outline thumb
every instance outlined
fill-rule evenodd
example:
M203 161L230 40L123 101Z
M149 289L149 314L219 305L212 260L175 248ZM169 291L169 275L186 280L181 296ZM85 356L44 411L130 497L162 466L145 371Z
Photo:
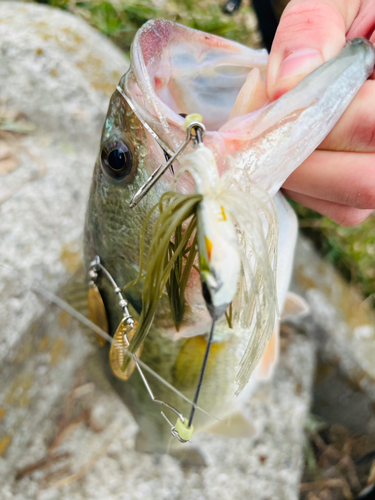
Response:
M359 9L360 0L292 0L288 5L283 14L272 46L267 71L267 91L270 99L275 100L300 82L305 76L325 62L339 53L345 43L345 33L353 21Z

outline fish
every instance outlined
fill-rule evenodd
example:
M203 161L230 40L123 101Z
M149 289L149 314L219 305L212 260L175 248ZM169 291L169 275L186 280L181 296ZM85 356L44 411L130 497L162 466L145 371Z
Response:
M269 102L265 88L267 51L254 49L162 19L148 21L137 33L132 44L130 68L120 81L111 98L103 129L98 157L94 169L86 215L84 234L85 264L88 276L97 256L116 284L132 318L139 323L145 315L143 266L152 258L154 230L158 223L157 207L171 190L181 196L199 196L194 206L197 214L197 242L189 240L198 253L187 280L183 301L184 317L176 324L167 292L163 289L142 343L141 361L191 401L196 393L213 317L216 321L210 352L199 397L201 411L196 411L194 429L204 429L213 424L212 415L222 420L249 398L256 381L271 377L278 359L280 318L284 309L299 311L305 307L300 299L288 294L298 227L294 212L279 190L285 180L316 148L331 130L374 68L375 52L371 44L362 38L349 41L340 54L313 72L292 90L274 102ZM99 348L105 373L117 393L131 411L139 427L136 445L138 450L165 452L171 431L151 397L140 372L135 370L126 381L116 376L109 363L109 342ZM173 161L173 172L168 169L135 207L131 208L133 198L161 165L165 165L186 140L186 115L200 113L205 130L202 144L191 143ZM100 272L95 280L107 316L109 336L114 337L123 317L123 310L109 280ZM150 377L147 382L156 399L167 402L185 416L190 413L191 405L159 380ZM130 344L130 350L138 348L136 332ZM234 312L232 320L225 314L230 306ZM218 275L223 286L216 295ZM208 183L204 188L201 183L205 175Z

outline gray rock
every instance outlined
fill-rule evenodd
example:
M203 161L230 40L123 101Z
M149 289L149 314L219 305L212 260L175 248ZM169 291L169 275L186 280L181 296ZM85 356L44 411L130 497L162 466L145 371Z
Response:
M19 128L24 122L15 119L18 112L37 127L30 135L1 133L1 141L12 150L17 166L1 176L0 197L0 341L1 379L5 381L0 388L0 494L1 499L138 499L146 497L176 499L297 499L299 482L303 463L304 421L309 408L314 360L314 344L305 336L294 333L283 340L282 360L272 383L264 384L248 403L245 412L256 432L238 438L206 433L194 437L194 446L198 447L202 458L201 466L178 460L169 455L156 456L134 452L137 424L109 387L103 386L99 369L92 370L96 387L89 377L71 392L77 372L84 365L91 366L85 359L91 348L75 323L68 316L29 291L29 283L36 282L46 289L58 294L72 278L80 263L80 242L87 194L108 98L127 66L127 60L109 42L82 21L60 11L37 4L0 3L0 93L3 107ZM46 457L52 440L62 422L61 416L71 401L81 401L83 392L88 398L88 406L102 427L101 433L92 425L77 424L69 429L58 448L59 452L69 452L70 456L45 468L40 467L19 481L15 479L16 471ZM55 474L59 467L69 467L54 479L48 474Z
M303 335L291 334L288 339L283 339L282 359L272 383L265 383L248 403L244 414L252 423L257 432L253 435L236 437L224 436L212 433L201 433L193 437L193 446L199 450L205 464L197 465L179 461L169 455L151 455L135 452L134 447L137 427L130 413L109 389L96 389L93 399L93 414L104 429L99 433L82 425L72 434L65 439L59 451L70 453L70 457L59 463L59 467L72 466L70 471L42 486L46 471L37 471L18 482L13 479L7 482L3 490L3 500L14 499L31 500L38 494L39 500L79 500L84 499L131 500L149 498L176 500L219 500L247 498L257 500L297 500L301 472L303 465L304 422L309 405L314 361L314 344ZM19 460L17 468L28 465L45 456L46 449L42 433L34 441L28 450L28 454Z
M61 11L42 6L15 2L0 4L0 93L3 110L21 113L37 126L33 135L7 138L19 162L20 167L1 177L0 196L0 229L1 263L9 266L10 271L0 268L0 292L9 299L1 301L2 333L0 343L0 361L7 356L31 323L42 314L44 307L14 279L13 270L21 278L28 281L40 281L52 291L58 290L75 268L81 238L87 195L108 99L119 79L129 66L126 58L107 40L81 20Z
M337 271L327 262L321 259L308 241L300 237L296 254L294 280L296 286L305 296L311 308L311 317L299 324L306 329L313 330L319 353L319 363L317 372L314 397L315 401L314 411L320 415L330 423L339 423L357 432L370 433L375 432L375 414L374 410L375 394L375 314L368 301L365 301L355 287L348 285Z
M128 67L128 63L123 54L104 37L80 19L63 11L39 5L31 5L19 2L5 3L1 2L0 17L0 95L7 105L16 107L17 111L33 117L33 122L55 136L62 144L66 139L90 150L93 146L95 153L98 146L97 137L103 122L103 111L113 90L114 82L118 82Z
M0 171L0 368L2 384L0 390L0 458L0 484L4 484L4 474L9 474L9 465L15 465L39 431L48 427L48 416L54 404L72 386L74 373L82 363L89 348L88 342L66 316L29 291L29 284L38 282L47 290L57 294L73 275L80 263L80 248L86 202L102 124L105 116L109 95L128 65L126 58L102 36L81 20L61 11L31 4L0 3L0 148L11 154L12 168ZM19 130L36 129L28 135L9 133L5 128ZM19 119L20 114L35 126L25 128L25 120ZM0 169L6 163L1 158Z

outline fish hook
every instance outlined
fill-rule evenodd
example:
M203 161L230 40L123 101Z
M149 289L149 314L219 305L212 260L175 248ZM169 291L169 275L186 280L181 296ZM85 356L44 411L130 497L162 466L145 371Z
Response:
M175 153L171 156L166 164L159 166L139 189L129 203L129 208L133 208L139 204L139 203L150 190L158 181L161 177L168 169L187 146L193 140L200 144L205 133L205 127L201 121L194 121L189 122L186 130L187 134L185 140ZM188 120L190 115L185 119Z

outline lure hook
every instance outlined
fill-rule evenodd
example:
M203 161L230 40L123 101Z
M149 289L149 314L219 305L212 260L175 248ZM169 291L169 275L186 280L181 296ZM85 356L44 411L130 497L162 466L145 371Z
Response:
M161 400L156 399L150 386L139 364L137 355L133 354L132 357L148 393L153 402L167 408L178 416L175 427L166 416L162 410L161 413L162 415L171 426L171 434L175 437L182 443L190 442L194 428L191 424L190 418L187 426L187 421L181 413L173 406ZM119 304L123 311L123 320L127 323L130 328L133 328L135 322L128 309L128 303L124 298L120 289L110 273L101 262L100 257L96 256L90 264L89 276L91 285L97 280L99 272L102 271L113 287L114 291L119 296ZM127 333L124 331L124 340L128 348L130 343L127 337ZM194 409L195 411L196 401L194 401Z
M176 159L188 145L192 140L201 145L205 132L205 127L201 121L194 120L189 123L186 129L186 139L174 154L169 159L166 164L159 166L139 189L133 197L129 204L129 208L134 208L144 197L157 182L173 163ZM188 115L186 119L187 121L190 115Z

